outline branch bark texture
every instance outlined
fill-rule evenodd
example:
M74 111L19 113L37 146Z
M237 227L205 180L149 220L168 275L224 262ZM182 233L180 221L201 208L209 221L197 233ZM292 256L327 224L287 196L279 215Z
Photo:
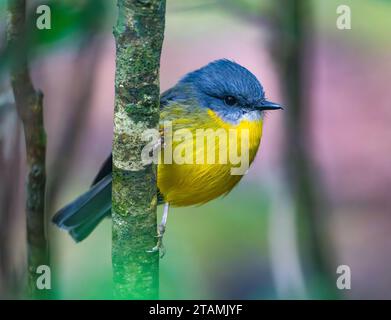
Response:
M39 290L36 285L36 281L39 274L36 273L38 266L43 265L49 265L49 254L48 243L45 231L45 195L46 175L45 166L46 144L46 138L43 120L43 97L42 93L35 90L29 73L27 55L21 55L21 60L16 62L12 67L11 74L11 82L14 94L17 111L19 116L23 123L28 170L26 202L27 245L28 253L28 290L31 297L40 298L46 297L46 290ZM9 0L8 7L9 12L8 35L8 45L16 48L22 45L26 28L26 0Z
M146 252L155 245L157 229L156 220L157 191L156 182L156 165L144 166L141 160L141 152L146 143L141 137L145 130L153 128L158 129L160 92L159 85L159 77L160 57L164 34L165 16L165 0L118 0L118 20L114 32L116 43L116 73L115 88L116 92L114 122L112 208L113 225L112 230L112 257L115 297L122 299L158 299L159 281L159 254Z

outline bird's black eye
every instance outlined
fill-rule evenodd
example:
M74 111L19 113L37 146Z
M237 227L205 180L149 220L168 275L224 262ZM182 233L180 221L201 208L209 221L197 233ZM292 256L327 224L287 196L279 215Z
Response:
M237 99L235 97L231 96L226 96L225 98L224 96L224 101L226 105L231 106L232 106L237 104Z

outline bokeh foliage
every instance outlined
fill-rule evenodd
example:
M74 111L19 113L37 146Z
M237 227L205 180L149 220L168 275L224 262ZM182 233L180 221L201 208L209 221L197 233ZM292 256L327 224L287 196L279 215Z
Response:
M20 59L21 53L27 53L31 60L55 49L61 48L65 45L78 45L86 39L100 33L111 29L111 24L114 14L113 3L103 0L63 0L61 1L51 0L45 1L36 1L30 4L29 9L29 16L26 31L23 39L11 47L4 46L0 52L0 71L6 66L12 64L17 64ZM48 5L51 13L51 28L39 30L36 26L36 21L39 16L36 12L36 8L40 5ZM5 0L1 0L0 9L0 16L7 18L6 10L7 6Z

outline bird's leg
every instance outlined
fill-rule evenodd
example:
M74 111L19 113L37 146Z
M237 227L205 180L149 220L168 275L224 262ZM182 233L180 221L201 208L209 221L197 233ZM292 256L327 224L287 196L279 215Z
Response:
M160 259L161 257L162 259L166 252L165 248L163 244L163 236L165 232L167 220L169 209L169 204L168 202L164 204L164 207L163 214L161 222L158 227L158 234L157 236L158 240L156 246L154 247L150 250L147 252L153 252L160 251Z
M164 141L162 136L160 136L160 139L156 140L156 141L152 146L152 147L149 151L149 157L153 157L153 160L156 164L159 158L159 152L161 151L162 145L164 148Z

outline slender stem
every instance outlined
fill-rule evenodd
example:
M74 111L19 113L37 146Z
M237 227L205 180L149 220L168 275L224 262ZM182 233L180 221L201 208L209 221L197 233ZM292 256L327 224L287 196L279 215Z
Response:
M165 11L165 0L118 0L118 21L114 31L116 43L116 78L115 85L116 95L114 120L112 209L113 223L112 261L115 290L115 297L123 299L158 299L159 279L159 260L158 253L147 253L157 242L156 208L157 200L156 175L156 165L143 166L141 159L141 150L147 143L140 138L145 129L158 128L159 114L159 73L161 49L164 35Z
M36 285L37 277L40 275L36 273L38 265L49 265L49 254L48 243L45 231L45 196L46 174L45 170L46 138L43 120L43 94L35 90L30 77L26 55L21 55L21 60L17 64L13 65L11 72L11 82L15 98L15 103L18 114L23 124L25 140L28 171L27 184L26 207L27 243L28 253L28 285L29 293L31 297L39 298L46 297L46 290L39 290ZM9 18L8 39L9 45L15 48L21 45L26 28L26 0L9 0Z
M324 223L326 204L324 199L325 195L322 189L322 182L315 170L311 155L311 137L310 100L311 84L310 80L311 62L309 54L311 33L312 13L310 3L306 0L280 0L276 2L275 13L276 33L274 37L275 41L272 47L274 57L281 76L281 86L286 98L286 105L285 122L286 130L285 134L286 138L284 149L285 175L288 187L296 204L295 212L299 222L296 230L301 246L301 254L307 257L307 279L310 273L314 279L311 283L322 281L325 289L322 297L335 296L334 280L330 276L332 272L329 263L331 259L329 250L330 244L325 234ZM282 5L286 10L281 10Z

